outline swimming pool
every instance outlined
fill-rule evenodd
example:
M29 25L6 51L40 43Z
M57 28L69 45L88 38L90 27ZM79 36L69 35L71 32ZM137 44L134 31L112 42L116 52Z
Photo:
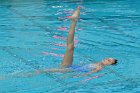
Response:
M0 76L9 75L8 79L0 79L0 93L140 93L140 73L139 69L140 51L140 13L140 9L139 7L140 1L136 0L70 0L26 0L22 1L16 0L1 0L0 3ZM67 19L67 16L70 16L73 10L78 5L82 5L81 16L76 29L75 39L75 43L74 64L87 64L93 61L96 62L101 60L107 57L114 57L118 59L119 63L115 66L111 66L106 68L102 71L91 76L84 77L78 78L71 78L66 76L72 75L77 73L55 74L43 74L30 77L9 77L16 73L22 72L26 72L39 69L57 67L60 63L62 59L65 49L66 38L70 23L69 19ZM96 77L90 80L94 75ZM96 76L101 76L97 79ZM61 78L65 76L68 78ZM89 81L85 81L89 79Z

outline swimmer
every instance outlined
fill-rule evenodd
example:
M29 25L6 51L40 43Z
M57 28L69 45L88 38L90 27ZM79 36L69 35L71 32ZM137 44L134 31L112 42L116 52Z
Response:
M117 60L113 58L108 58L103 60L103 61L95 63L89 64L82 66L73 66L73 61L74 45L74 39L75 29L77 22L79 18L80 12L80 7L77 7L77 8L74 12L72 16L70 17L71 21L71 23L72 23L68 34L67 41L67 45L65 54L62 62L60 68L48 69L40 70L36 71L39 73L58 72L69 72L78 71L87 72L86 74L80 75L78 76L86 76L99 71L103 69L104 67L109 65L113 65L117 63Z
M80 72L78 71L83 72L87 72L84 74L76 75L76 77L83 76L87 76L94 73L99 71L103 69L103 68L107 66L116 64L117 62L117 60L113 58L109 58L105 59L100 62L88 64L83 66L75 66L73 65L73 61L74 45L74 39L75 29L77 22L79 18L80 12L80 7L77 7L77 8L74 12L72 16L70 17L71 21L71 26L68 34L67 41L67 45L65 54L63 59L61 63L61 66L58 68L49 69L45 69L34 71L33 71L26 73L18 73L11 76L14 77L19 77L26 76L24 77L32 76L45 73L51 73L58 72L62 73L69 72L77 72L75 71ZM0 78L3 79L3 77Z

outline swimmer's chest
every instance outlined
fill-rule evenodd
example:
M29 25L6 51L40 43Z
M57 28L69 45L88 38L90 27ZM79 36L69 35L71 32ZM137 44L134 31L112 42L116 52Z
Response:
M84 72L88 72L96 69L97 67L99 67L94 64L86 64L88 65L80 66L72 66L72 69L76 71Z

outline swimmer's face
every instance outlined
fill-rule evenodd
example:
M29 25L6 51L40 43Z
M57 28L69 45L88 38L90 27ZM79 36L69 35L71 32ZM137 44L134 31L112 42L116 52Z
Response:
M106 58L108 59L104 59L103 62L105 65L113 65L117 63L117 60L113 58Z

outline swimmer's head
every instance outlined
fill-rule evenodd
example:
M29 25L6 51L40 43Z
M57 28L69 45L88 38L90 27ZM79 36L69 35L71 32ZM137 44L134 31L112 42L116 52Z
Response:
M111 58L106 58L108 59L105 59L101 62L105 65L113 65L117 63L117 59Z

